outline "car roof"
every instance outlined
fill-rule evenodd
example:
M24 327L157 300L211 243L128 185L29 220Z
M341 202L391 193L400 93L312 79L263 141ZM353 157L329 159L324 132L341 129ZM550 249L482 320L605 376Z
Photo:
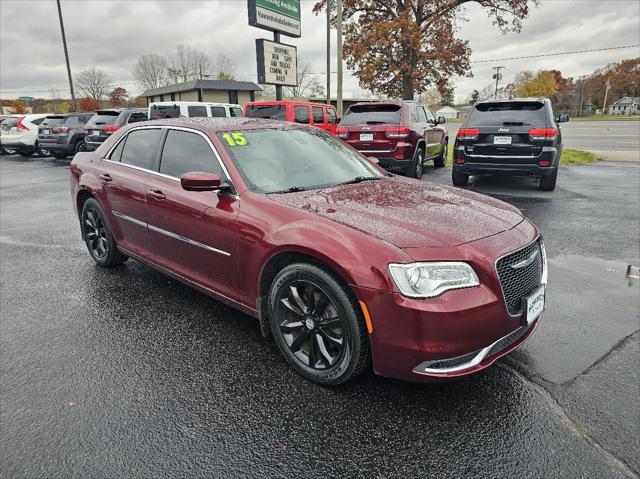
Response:
M312 126L283 121L267 119L250 118L200 117L179 117L177 118L170 118L153 120L144 122L144 126L164 126L189 127L213 133L234 130L277 129L305 129L317 132L317 128Z
M120 113L124 112L133 111L145 112L148 110L145 108L107 108L103 109L97 110L94 113L99 114L103 112L115 112Z
M290 100L263 100L259 101L253 101L245 102L245 106L250 105L263 105L267 106L280 105L285 105L289 104L294 105L301 105L320 106L318 107L325 106L330 106L334 108L334 106L325 103L315 102L302 101Z
M389 105L402 106L406 104L413 104L418 103L414 100L380 100L382 101L364 102L358 102L351 105L350 108L354 106L380 105Z
M479 101L475 104L486 103L503 103L526 102L543 102L548 99L544 97L517 97L519 98L505 99L488 99Z
M219 106L238 107L242 106L238 104L222 103L211 102L183 101L161 101L159 102L150 102L149 107L154 105L165 106L169 106L173 105L180 106L198 105L207 106Z

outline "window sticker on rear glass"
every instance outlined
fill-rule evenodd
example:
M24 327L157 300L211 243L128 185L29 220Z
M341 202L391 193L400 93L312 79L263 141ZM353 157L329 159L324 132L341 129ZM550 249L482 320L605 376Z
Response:
M233 133L227 133L223 134L223 137L226 141L229 146L233 147L240 146L244 146L248 144L247 140L243 133L239 132L235 132Z

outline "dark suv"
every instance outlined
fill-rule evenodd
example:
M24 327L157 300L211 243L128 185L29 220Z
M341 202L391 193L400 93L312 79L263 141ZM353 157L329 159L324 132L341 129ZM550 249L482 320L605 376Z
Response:
M400 169L408 176L419 179L422 175L424 161L433 160L436 167L445 166L447 158L448 135L446 129L439 125L445 122L445 117L435 118L429 109L414 101L384 101L372 103L356 103L347 110L339 124L336 135L348 144L365 155L376 158L380 166L389 169Z
M562 138L558 123L569 121L568 115L561 115L555 120L550 100L543 98L535 99L524 98L507 100L484 101L476 104L459 130L454 144L454 163L452 171L452 179L454 186L467 186L470 175L490 174L528 176L540 179L540 190L553 191L555 188L562 149Z
M86 124L84 128L86 132L85 142L88 150L92 151L96 149L114 132L126 124L143 121L147 120L148 113L146 108L140 109L114 109L100 110L95 113Z
M94 112L83 112L55 115L50 115L40 124L38 132L38 140L41 148L47 150L55 157L61 159L78 152L86 150L85 138L86 134L84 127L87 122L94 114Z

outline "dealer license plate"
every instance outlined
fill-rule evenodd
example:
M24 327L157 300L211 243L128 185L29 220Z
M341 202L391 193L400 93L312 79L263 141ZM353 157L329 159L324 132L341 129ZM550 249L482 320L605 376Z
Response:
M527 325L530 324L537 319L544 310L545 306L545 287L546 286L542 285L530 295L526 298L525 303L525 320Z
M44 131L43 129L43 133L44 135L48 135L50 134L50 130L46 129Z
M100 131L98 130L92 130L91 133L93 136L98 136L100 135Z
M510 136L494 136L494 144L499 145L511 145L512 143L512 137Z
M360 136L360 141L373 141L373 133L361 133Z

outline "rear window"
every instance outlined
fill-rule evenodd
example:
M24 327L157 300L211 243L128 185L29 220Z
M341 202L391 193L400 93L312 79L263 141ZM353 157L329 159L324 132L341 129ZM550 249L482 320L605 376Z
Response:
M18 117L14 118L7 118L3 120L2 121L2 125L5 129L9 129L11 127L16 126L19 119Z
M87 126L98 125L112 125L117 124L118 118L121 112L111 111L99 111L87 122Z
M401 107L398 105L388 105L373 104L371 105L355 105L350 107L344 115L340 123L342 125L371 124L401 124Z
M467 121L468 125L488 126L519 125L527 126L532 125L546 125L546 117L544 103L540 102L492 102L477 104L472 110Z
M150 110L149 119L177 118L180 116L180 108L176 105L161 106L157 105L153 105Z
M286 120L286 110L284 105L249 105L246 110L246 116L250 118L260 118L280 120Z
M48 117L43 121L42 126L51 126L53 127L61 125L64 123L65 117ZM6 123L10 120L7 120L3 123Z

